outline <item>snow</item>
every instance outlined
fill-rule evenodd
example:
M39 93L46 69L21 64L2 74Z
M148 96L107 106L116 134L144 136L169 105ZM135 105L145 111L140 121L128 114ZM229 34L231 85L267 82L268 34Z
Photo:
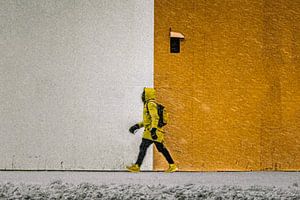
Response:
M135 174L124 172L24 172L0 171L0 199L212 199L216 200L227 199L283 199L300 200L300 172L253 172L249 173L231 172L206 173L196 172L186 173L182 172L170 174L158 172L144 172Z

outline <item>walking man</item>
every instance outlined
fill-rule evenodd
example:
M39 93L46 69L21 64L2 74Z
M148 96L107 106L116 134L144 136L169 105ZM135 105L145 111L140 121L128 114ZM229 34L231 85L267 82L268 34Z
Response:
M135 164L131 166L127 166L128 171L133 172L139 172L148 147L153 143L154 143L158 151L163 154L163 155L169 164L169 168L164 172L176 172L177 168L169 152L163 143L164 141L164 132L162 128L158 126L159 122L159 117L158 113L157 104L155 100L155 90L152 88L144 88L142 95L142 100L144 104L143 115L143 121L132 126L129 131L134 134L137 129L144 127L143 138L140 146L139 153L137 160Z

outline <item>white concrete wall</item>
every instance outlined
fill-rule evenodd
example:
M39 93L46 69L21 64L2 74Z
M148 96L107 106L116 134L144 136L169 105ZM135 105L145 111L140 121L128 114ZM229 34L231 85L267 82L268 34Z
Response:
M137 156L142 131L135 136L129 134L128 127L142 119L142 104L140 97L143 87L153 85L153 0L13 0L0 0L0 139L0 169L104 169L111 170L124 169L125 165L134 162ZM144 169L152 169L152 149L149 149L144 165Z

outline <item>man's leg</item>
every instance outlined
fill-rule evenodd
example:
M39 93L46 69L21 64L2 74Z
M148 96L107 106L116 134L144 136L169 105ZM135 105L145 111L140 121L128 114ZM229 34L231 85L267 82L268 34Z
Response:
M142 144L141 142L139 153L138 158L136 162L136 164L140 167L142 164L144 158L146 154L146 152L148 148L153 142L153 141L145 139L142 139Z
M169 164L174 164L174 162L169 152L165 146L164 147L163 143L155 142L155 145L158 151L162 153L167 161L168 161Z

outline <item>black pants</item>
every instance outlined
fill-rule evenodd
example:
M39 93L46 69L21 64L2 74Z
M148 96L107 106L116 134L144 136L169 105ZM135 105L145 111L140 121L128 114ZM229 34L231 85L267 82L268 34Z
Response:
M146 139L142 139L142 142L140 146L140 149L137 161L136 162L137 165L141 166L141 165L146 154L146 152L149 146L153 143L154 143L158 151L162 153L168 162L170 164L174 164L174 162L169 152L165 146L164 147L163 143L157 142L150 140Z

